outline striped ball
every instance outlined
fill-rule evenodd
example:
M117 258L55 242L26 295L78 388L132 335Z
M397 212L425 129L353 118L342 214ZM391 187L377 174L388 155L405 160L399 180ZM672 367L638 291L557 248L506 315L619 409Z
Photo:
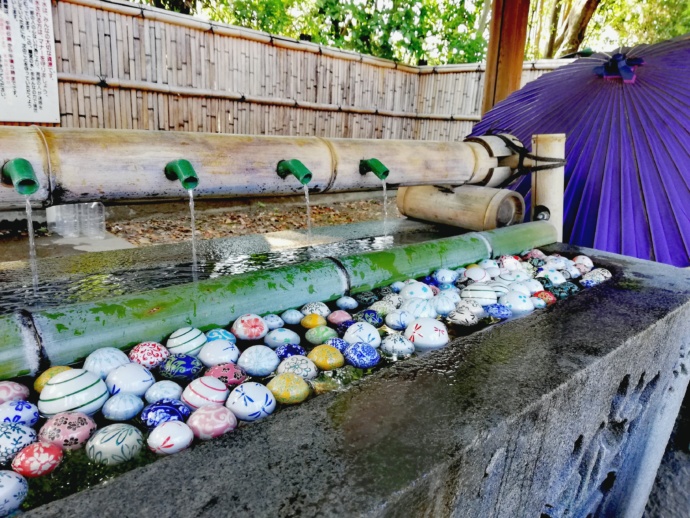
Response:
M165 345L172 354L184 354L196 357L207 340L206 335L198 329L190 327L185 327L179 329L170 335Z
M211 376L205 376L192 381L185 389L181 397L182 401L193 410L212 404L224 404L229 394L229 390L221 380Z
M497 294L493 287L482 283L474 283L462 290L461 295L460 293L462 299L466 299L473 300L482 306L497 303Z
M72 369L55 375L47 382L40 395L38 403L38 409L42 415L49 417L61 412L78 411L88 415L93 415L101 408L109 397L109 393L105 382L96 375L84 369Z

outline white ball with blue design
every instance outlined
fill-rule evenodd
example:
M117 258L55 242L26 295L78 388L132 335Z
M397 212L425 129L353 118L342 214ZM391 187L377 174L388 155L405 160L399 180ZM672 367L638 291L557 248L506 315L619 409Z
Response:
M178 384L170 380L163 380L155 383L146 391L145 396L146 401L151 404L159 401L162 399L174 399L179 400L184 389Z
M385 319L385 322L387 326L395 330L404 330L414 318L412 314L404 310L396 310L387 315Z
M512 311L513 315L517 315L530 313L535 310L534 305L530 299L530 296L520 292L515 291L511 291L501 297L499 303L507 307Z
M207 341L220 340L225 340L231 343L236 343L237 339L234 334L225 329L219 328L217 329L213 329L205 333Z
M126 421L132 419L140 413L144 406L142 399L132 394L123 393L119 393L108 399L101 410L104 417L109 420L114 421Z
M336 305L339 309L344 310L352 310L358 308L358 302L353 298L348 296L344 296L336 300Z
M282 313L281 317L287 325L298 325L305 316L298 310L294 309L289 309Z
M280 360L275 352L269 347L262 345L256 345L248 348L241 354L237 362L238 366L245 370L250 376L263 377L267 376L273 372L280 365Z
M240 385L231 392L226 402L226 407L239 419L245 421L256 421L271 414L275 409L276 405L276 401L270 390L260 383L252 382L248 382Z
M264 339L264 343L270 348L275 349L282 345L289 344L295 344L300 345L301 339L299 335L293 331L285 328L280 328L269 332Z
M20 401L9 401L0 405L0 422L5 423L16 423L32 427L39 420L39 412L37 406L27 401L18 400Z
M13 471L5 470L0 470L0 516L6 516L17 510L22 504L28 493L28 484L25 478Z
M225 363L236 363L240 355L240 351L235 344L225 340L215 340L206 343L199 352L198 358L207 368Z
M148 389L155 383L155 379L149 370L139 364L131 363L130 364L119 367L111 372L106 379L106 384L111 394L126 393L141 397L145 394Z
M270 330L281 328L286 324L281 317L274 314L270 314L263 317L264 321L267 325Z
M88 355L84 363L83 369L92 373L104 380L111 371L123 365L130 363L128 356L119 349L111 347L104 347L97 350Z
M366 322L359 322L350 326L344 334L343 339L350 344L360 343L365 343L377 349L381 343L381 337L377 329L372 325Z

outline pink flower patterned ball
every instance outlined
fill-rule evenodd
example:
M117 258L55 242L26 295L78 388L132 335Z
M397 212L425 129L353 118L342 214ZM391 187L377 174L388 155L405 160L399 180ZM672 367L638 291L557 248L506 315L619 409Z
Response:
M239 317L232 325L231 331L238 339L245 340L257 340L263 338L268 333L269 329L265 321L259 316L255 314L246 314Z
M134 347L129 354L129 359L133 362L143 366L149 369L155 368L164 362L170 354L167 348L161 344L156 342L142 342Z
M51 473L60 463L63 457L62 449L56 445L44 442L36 442L25 447L17 454L12 463L12 470L27 478L37 477Z
M55 445L65 450L74 450L78 449L87 442L96 429L96 424L92 418L81 412L61 412L48 419L39 432L39 440L45 442Z
M247 378L247 374L242 368L232 363L228 363L211 367L211 368L206 371L205 376L211 376L217 378L230 388L242 384Z
M222 405L215 404L202 407L192 413L187 423L193 432L195 437L202 440L206 440L218 437L234 429L237 425L237 420L235 416L229 409Z
M27 400L29 396L29 390L25 385L10 381L2 381L0 384L0 404L11 401L23 400Z

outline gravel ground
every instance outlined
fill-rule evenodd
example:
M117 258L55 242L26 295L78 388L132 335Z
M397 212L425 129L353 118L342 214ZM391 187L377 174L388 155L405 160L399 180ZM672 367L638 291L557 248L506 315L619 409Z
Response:
M292 204L283 206L277 205L266 206L258 204L248 208L224 212L214 211L196 213L196 222L197 236L201 239L209 239L286 230L303 230L307 227L304 207ZM122 221L111 219L107 221L107 231L138 246L186 241L191 238L190 215L187 213L173 220L169 215L156 215L142 219ZM382 200L363 200L311 206L312 226L328 226L382 219ZM395 198L388 202L389 219L400 217L395 204Z

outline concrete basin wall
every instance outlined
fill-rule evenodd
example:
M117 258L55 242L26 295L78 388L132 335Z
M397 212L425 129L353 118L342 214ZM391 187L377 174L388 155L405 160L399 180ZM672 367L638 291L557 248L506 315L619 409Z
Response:
M324 395L193 449L133 471L105 484L31 511L25 516L230 516L341 516L578 517L597 516L640 517L688 383L687 356L690 338L690 271L565 245L551 245L547 250L590 254L597 265L611 269L614 279L527 317L504 323L455 341L446 348L378 372L342 392Z

